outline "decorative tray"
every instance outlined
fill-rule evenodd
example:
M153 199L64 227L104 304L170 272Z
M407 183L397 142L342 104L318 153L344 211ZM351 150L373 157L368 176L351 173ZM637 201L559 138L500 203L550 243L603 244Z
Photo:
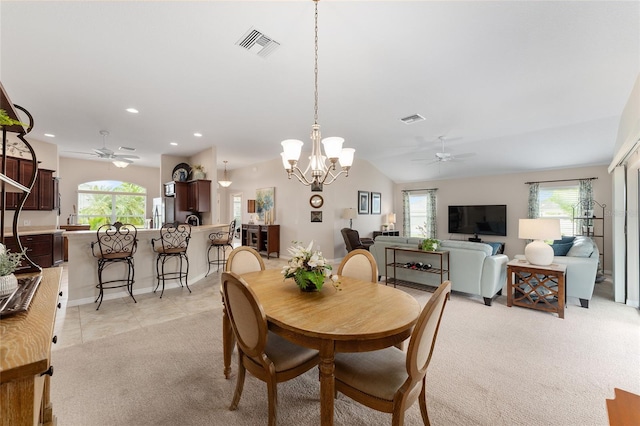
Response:
M18 278L18 286L14 292L4 296L0 296L0 317L4 317L27 311L34 295L41 281L42 275L34 275L32 276L22 277Z

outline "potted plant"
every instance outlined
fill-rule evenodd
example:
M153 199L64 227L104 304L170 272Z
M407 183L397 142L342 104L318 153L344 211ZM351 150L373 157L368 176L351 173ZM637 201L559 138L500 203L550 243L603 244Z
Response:
M5 126L10 126L15 125L26 126L28 125L17 120L15 120L9 117L7 113L4 109L0 109L0 128L2 128Z
M423 251L436 251L439 246L440 242L439 240L431 238L427 238L422 241L422 243L421 247Z
M287 250L291 253L291 258L286 266L281 270L285 278L293 278L301 291L317 291L321 290L326 277L330 277L332 268L326 261L321 252L313 249L313 241L306 247L302 246L301 243L294 241L294 245Z
M4 245L0 244L0 296L2 296L13 293L18 286L18 282L14 273L17 268L25 257L25 252L17 253L11 253Z

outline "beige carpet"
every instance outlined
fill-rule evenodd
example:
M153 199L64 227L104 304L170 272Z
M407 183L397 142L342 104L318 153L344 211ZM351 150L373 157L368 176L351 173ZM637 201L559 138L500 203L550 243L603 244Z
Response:
M483 306L481 299L454 294L444 314L440 335L428 374L428 405L432 425L608 425L605 398L612 398L614 386L640 394L640 318L638 310L610 302L611 282L597 285L597 294L588 310L576 306L577 301L570 301L563 321L554 315L522 308L506 308L506 296L499 297L492 307ZM53 410L60 426L113 425L265 425L267 417L267 398L264 384L248 375L239 409L233 412L228 410L236 379L224 380L220 339L221 308L208 312L56 351L51 355L55 371L52 381ZM317 371L313 370L299 378L279 386L279 425L319 425L319 411ZM390 416L367 409L340 395L335 404L335 425L390 425ZM422 425L416 403L407 413L406 425ZM432 294L406 288L424 303Z

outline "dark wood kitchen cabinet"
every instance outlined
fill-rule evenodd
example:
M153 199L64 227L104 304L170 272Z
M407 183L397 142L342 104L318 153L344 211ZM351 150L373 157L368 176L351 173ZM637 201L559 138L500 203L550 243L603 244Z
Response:
M63 261L63 244L62 231L49 233L24 235L20 235L20 240L23 246L27 251L29 258L36 264L43 268L46 268L60 265ZM19 249L15 237L11 236L5 236L4 243L9 251L18 253ZM30 264L23 262L16 272L21 273L33 271Z
M194 180L188 182L187 210L194 212L208 212L210 209L210 190L211 180Z
M57 178L52 177L55 171L46 169L38 169L36 180L33 187L27 197L23 210L53 210L57 208L58 189ZM6 159L6 176L20 183L25 186L28 186L30 177L33 172L34 164L31 160L8 157ZM6 210L16 210L20 197L25 195L21 193L6 193Z

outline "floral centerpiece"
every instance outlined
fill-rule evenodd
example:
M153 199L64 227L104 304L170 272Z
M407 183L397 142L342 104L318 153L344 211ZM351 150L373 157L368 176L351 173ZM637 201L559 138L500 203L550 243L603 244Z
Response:
M6 249L4 245L0 244L0 296L12 293L17 288L18 282L14 274L15 271L25 257L24 252L18 253L12 253Z
M288 263L281 271L285 278L293 278L300 289L304 291L313 291L320 290L324 284L325 278L330 276L332 268L326 261L321 252L313 249L313 240L306 248L299 242L294 241L292 246L287 250L292 256Z

